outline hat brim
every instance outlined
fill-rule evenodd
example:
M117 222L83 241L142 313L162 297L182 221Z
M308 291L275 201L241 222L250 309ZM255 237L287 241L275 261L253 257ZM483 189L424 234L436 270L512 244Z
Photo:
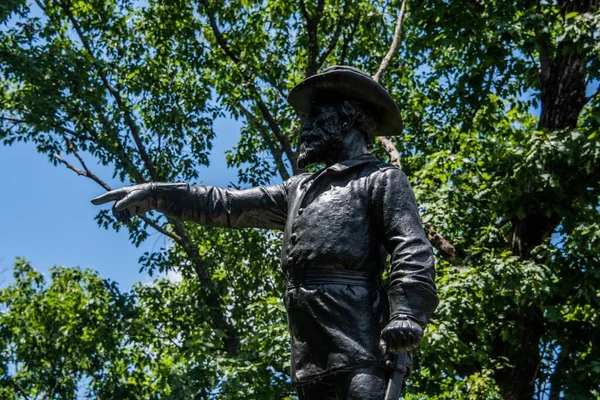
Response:
M370 77L349 69L335 69L311 76L293 88L288 96L288 102L300 114L308 115L314 102L332 95L339 95L360 101L366 105L375 113L379 123L377 136L396 136L402 134L403 124L399 108L389 93L378 83Z

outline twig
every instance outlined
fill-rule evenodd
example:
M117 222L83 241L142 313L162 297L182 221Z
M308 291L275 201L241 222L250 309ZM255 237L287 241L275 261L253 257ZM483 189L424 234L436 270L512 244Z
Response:
M112 189L107 185L107 184L94 174L90 172L84 166L84 170L78 168L71 164L60 156L57 152L54 156L56 160L64 165L69 169L75 172L76 174L92 179L106 190L108 191Z
M135 122L129 108L125 103L119 92L111 85L102 67L96 59L89 42L87 38L83 33L79 24L65 3L61 1L60 6L66 14L73 25L85 49L89 54L93 61L99 76L106 90L110 93L117 103L124 116L142 160L150 175L150 178L155 181L160 181L160 177L145 148L141 139L139 128ZM175 234L164 230L159 227L142 215L141 219L156 229L177 241L183 248L194 264L194 267L201 280L210 280L210 276L206 270L206 266L204 260L199 254L197 250L186 231L184 226L180 221L167 217L168 220L173 226ZM144 178L138 173L140 180ZM129 165L131 160L127 160Z
M379 82L390 61L397 50L399 46L402 26L406 9L407 0L403 0L398 16L393 37L392 43L387 53L383 59L376 74L372 77L375 81ZM390 157L390 163L401 169L401 159L400 154L393 142L393 141L385 137L378 137L377 139L388 153Z
M65 127L58 124L52 124L51 126L62 133L71 135L72 136L81 138L87 140L92 140L92 138L84 134L76 132L70 129ZM11 117L6 117L0 116L0 120L8 121L14 124L19 124L28 125L32 124L29 121L22 119Z
M8 380L21 394L25 400L28 400L29 398L25 392L17 382L15 382L15 380L11 378L8 378Z
M62 164L79 175L86 177L94 181L108 191L112 190L112 188L96 175L89 170L77 150L71 142L67 140L70 150L79 161L82 166L83 170L76 167L64 159L59 154L55 154L54 157ZM145 216L139 216L144 222L159 232L169 237L181 245L181 237L173 232L168 231Z
M16 124L28 124L28 122L24 120L11 117L4 117L0 116L0 120L2 120L12 122Z
M357 13L357 17L351 27L350 31L347 36L345 34L343 39L341 53L339 62L341 65L345 64L345 60L347 55L348 49L350 45L353 41L358 27L359 26L362 13Z
M318 39L318 29L324 6L324 0L318 0L315 13L311 16L308 11L306 6L303 0L300 0L300 4L301 12L305 19L308 41L308 59L304 77L307 78L315 74L318 69L318 61L317 59L319 54Z

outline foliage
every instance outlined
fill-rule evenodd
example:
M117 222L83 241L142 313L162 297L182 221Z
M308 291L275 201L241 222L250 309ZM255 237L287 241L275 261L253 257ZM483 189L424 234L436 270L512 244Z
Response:
M419 351L409 389L409 398L588 398L600 395L599 345L594 338L600 323L600 238L598 234L600 179L600 40L598 1L426 1L410 3L399 52L381 79L401 106L407 129L396 145L421 207L423 220L438 255L438 284L442 301ZM231 116L242 121L241 140L228 154L228 163L238 170L239 184L244 187L285 179L296 172L296 134L300 122L284 100L291 86L325 66L346 63L374 73L390 43L400 1L323 0L291 2L281 0L231 1L36 0L33 4L13 0L1 6L0 139L6 146L18 141L31 142L56 165L63 165L109 189L84 163L83 153L108 166L125 184L149 181L198 181L197 166L207 164L214 133L211 122L218 116ZM15 267L17 283L2 291L3 397L44 394L49 398L74 397L78 387L101 397L173 397L281 398L289 395L286 322L280 299L284 288L278 266L279 234L254 230L228 231L205 228L151 215L128 226L132 242L141 243L153 228L170 237L174 244L140 259L142 268L151 273L179 270L185 279L178 285L162 281L124 293L91 273L57 268L49 285L21 260ZM103 210L97 222L108 230L123 228ZM85 298L98 303L98 311L83 310ZM373 151L385 160L386 152L377 146Z
M249 344L242 346L262 351L260 358L244 350L237 360L224 359L219 355L220 337L206 319L197 297L198 281L190 279L176 285L165 279L157 280L150 285L136 284L128 294L120 292L116 283L101 279L95 272L73 268L55 267L51 270L49 283L24 260L17 260L14 269L15 282L0 291L0 303L4 311L0 315L2 350L0 354L0 398L33 398L37 396L66 399L84 396L91 398L171 398L216 397L215 390L225 393L238 393L232 398L247 398L255 395L279 398L288 391L287 383L264 372L271 366L283 362L286 352L280 338L285 336L286 327L282 312L271 298L257 298L250 306L258 315L278 315L279 324L266 326L262 320L247 321L256 327L257 333L244 335ZM250 376L257 385L243 389L237 379L237 375ZM217 379L227 380L222 385ZM232 386L237 390L230 392Z

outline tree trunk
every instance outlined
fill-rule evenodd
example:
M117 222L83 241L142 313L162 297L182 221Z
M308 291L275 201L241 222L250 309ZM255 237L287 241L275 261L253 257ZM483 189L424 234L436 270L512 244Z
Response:
M586 86L585 79L586 73L584 57L576 45L568 37L553 49L547 48L547 43L540 42L540 67L541 113L538 129L550 132L576 128L578 118L586 102L585 91ZM510 319L516 323L516 345L499 339L496 349L497 356L505 356L513 361L514 367L496 372L496 380L505 399L512 400L531 400L535 393L535 386L541 358L540 351L540 344L544 329L543 311L541 307L527 307L518 311ZM523 218L513 217L512 224L512 251L523 260L529 259L534 248L539 245L553 233L563 217L555 212L559 205L568 210L572 201L580 195L568 187L569 176L558 176L566 195L558 199L549 199L543 208L531 208ZM596 6L597 0L561 0L559 3L563 17L570 12L587 12Z
M513 367L500 370L496 372L495 379L500 388L503 398L507 400L517 400L532 399L535 392L535 383L541 360L539 349L540 339L543 333L543 314L541 308L529 307L511 316L507 315L507 319L513 319L516 323L516 339L518 344L516 346L499 338L495 344L494 349L495 355L505 357L511 360Z

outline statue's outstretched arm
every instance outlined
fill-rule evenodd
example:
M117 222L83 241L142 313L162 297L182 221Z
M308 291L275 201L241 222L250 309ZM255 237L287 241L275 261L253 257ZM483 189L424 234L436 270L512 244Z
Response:
M184 183L147 183L110 191L92 200L93 204L98 205L114 201L113 213L118 220L127 222L131 216L140 215L148 211L155 210L180 220L197 222L204 225L217 227L240 228L251 227L273 229L283 229L285 225L287 216L287 197L285 184L253 188L244 190L226 189L209 186L195 186Z

